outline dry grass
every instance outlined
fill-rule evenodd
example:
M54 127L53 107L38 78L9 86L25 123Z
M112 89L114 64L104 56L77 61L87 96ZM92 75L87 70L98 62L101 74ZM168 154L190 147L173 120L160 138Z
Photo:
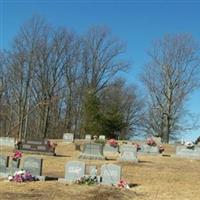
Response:
M124 200L184 200L200 200L200 161L196 160L184 159L177 158L173 156L175 150L173 146L167 145L166 148L166 154L172 154L172 157L152 156L139 156L140 161L138 164L124 163L119 163L116 159L116 157L110 157L110 159L105 161L95 161L85 160L87 165L95 165L99 168L103 163L114 163L122 165L122 178L134 185L130 190L118 189L113 187L76 185L64 185L55 181L23 183L13 183L0 181L0 200L22 200L20 199L29 200L69 200ZM75 151L74 145L68 144L70 145L59 143L57 150L58 156L55 157L51 156L47 156L37 155L37 157L41 157L44 159L43 174L47 176L56 177L64 177L64 164L70 160L76 160L81 152ZM12 154L12 150L8 149L1 149L1 154L10 155ZM25 154L24 156L36 156L36 155Z

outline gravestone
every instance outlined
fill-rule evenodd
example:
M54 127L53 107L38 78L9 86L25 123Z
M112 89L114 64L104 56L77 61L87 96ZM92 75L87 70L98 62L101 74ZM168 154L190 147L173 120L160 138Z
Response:
M12 158L9 168L9 172L12 176L17 170L18 172L20 164L20 159L14 160Z
M15 139L10 137L0 137L0 147L3 146L13 147L14 149L15 143Z
M86 136L85 134L85 140L90 141L91 139L91 135L87 134Z
M96 166L90 166L88 167L89 169L89 175L93 177L97 176L97 171Z
M196 146L194 148L190 149L185 146L177 146L176 149L176 156L185 158L196 159L200 159L200 147Z
M103 150L104 152L115 153L119 153L119 146L114 147L109 144L105 144Z
M92 159L103 160L106 158L103 155L103 146L102 144L92 143L86 143L88 144L84 144L83 149L83 151L79 157L81 159Z
M72 183L84 176L85 172L85 164L84 162L76 161L72 161L68 162L65 166L65 178L66 182Z
M24 159L23 168L24 170L28 171L34 176L40 176L42 175L42 171L43 159L40 158L28 157Z
M99 138L99 140L105 140L105 138L106 140L105 135L100 135Z
M17 149L21 150L23 152L30 152L34 153L35 152L43 154L51 155L55 155L55 148L51 148L50 145L49 141L47 140L22 140L22 142L18 145Z
M9 157L7 156L0 155L0 177L7 177L8 175L8 170L7 169L9 161Z
M121 161L134 162L138 162L137 155L137 148L135 146L131 145L128 145L124 144L120 146L120 156L119 160Z
M66 143L73 143L74 141L74 134L72 133L64 133L63 136L63 142Z
M120 181L121 177L121 167L117 165L113 164L104 164L106 165L102 165L101 169L101 173L102 183L104 185L115 185Z
M144 145L141 145L139 151L138 149L138 153L146 154L153 155L159 155L159 150L158 146L151 146L146 144L142 144Z

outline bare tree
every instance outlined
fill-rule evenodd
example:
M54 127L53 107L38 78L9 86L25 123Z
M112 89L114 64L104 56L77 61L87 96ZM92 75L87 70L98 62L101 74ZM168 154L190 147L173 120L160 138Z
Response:
M162 137L163 142L169 142L169 138L178 132L183 124L179 121L181 121L184 109L184 104L187 99L192 92L199 86L199 75L200 65L198 53L198 45L196 41L190 35L186 34L178 34L176 35L167 35L162 39L155 42L152 48L149 53L151 60L149 64L147 64L142 75L142 80L147 89L150 98L149 111L149 118L148 123L149 127L153 134L156 134Z

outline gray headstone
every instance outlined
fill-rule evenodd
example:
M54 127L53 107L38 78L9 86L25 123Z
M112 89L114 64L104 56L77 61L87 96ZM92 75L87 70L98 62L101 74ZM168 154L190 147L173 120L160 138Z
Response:
M97 176L97 171L96 166L89 166L89 175L95 177L93 176Z
M142 144L144 145L141 145L141 149L137 152L141 153L153 155L159 155L159 148L156 146L151 146L146 144Z
M119 151L119 147L117 146L118 147L114 147L109 144L105 144L104 147L103 151L106 152L114 153L118 153Z
M107 185L115 185L120 181L121 175L121 166L120 166L113 164L104 164L106 165L102 165L101 170L102 184Z
M105 138L106 140L105 135L100 135L99 138L99 140L105 140Z
M84 162L76 161L72 161L68 162L65 166L65 179L66 181L71 183L74 182L84 176L85 172L85 164Z
M84 144L83 151L81 154L79 158L84 159L97 159L102 160L106 158L103 155L103 146L102 144L92 143L86 143L88 144Z
M9 157L7 156L0 155L0 177L4 177L8 175L7 173L7 169L9 160Z
M24 170L29 171L32 175L37 176L41 176L42 174L42 169L43 159L40 158L28 157L24 159L23 168Z
M9 167L9 171L12 176L17 170L19 170L20 163L20 159L16 159L18 160L11 160L10 166Z
M85 140L86 140L90 141L91 139L91 135L87 134L86 136L85 134Z
M74 134L72 133L64 133L63 136L63 141L66 143L73 143L74 141Z
M134 162L138 162L137 155L137 149L136 147L132 145L128 145L124 144L125 145L121 145L120 148L120 156L119 160L121 161Z
M185 146L177 146L176 149L176 156L181 157L193 159L200 159L200 147L196 146L192 149L189 149Z
M14 147L15 145L15 139L10 137L0 137L0 146L5 146Z

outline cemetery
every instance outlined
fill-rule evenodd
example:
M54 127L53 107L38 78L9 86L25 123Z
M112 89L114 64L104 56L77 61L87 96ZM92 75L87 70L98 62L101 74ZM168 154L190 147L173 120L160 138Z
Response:
M0 0L0 146L0 200L200 200L200 108L199 104L200 92L200 30L199 25L200 11L200 0L186 1L168 0L60 0L56 1L48 0L43 1L35 0Z
M83 145L82 153L74 148L75 144L81 144L84 140L75 140L74 143L66 143L61 140L53 141L58 144L56 151L59 156L50 156L46 154L42 154L35 151L35 153L23 152L21 156L16 153L15 157L20 159L13 160L13 148L2 146L0 160L0 194L3 199L10 199L14 198L18 200L24 196L28 198L29 194L34 199L47 199L54 195L54 199L96 199L96 192L104 200L118 196L114 199L137 199L135 200L152 199L158 194L158 199L166 200L170 198L177 200L182 196L182 199L198 199L193 194L199 191L200 184L199 181L200 175L199 160L194 157L187 157L182 156L180 160L177 155L177 147L174 145L164 145L165 153L170 154L172 157L154 156L150 154L142 154L137 151L136 145L133 145L129 142L118 142L117 152L107 145L114 143L107 142L104 146L93 142L88 143L87 138ZM24 181L19 184L16 181L16 177L19 176L28 177L30 182ZM103 154L108 151L116 156L111 159L106 159ZM8 180L7 176L13 172L16 176ZM187 192L187 186L192 192ZM169 190L164 190L166 186ZM23 184L23 188L19 186ZM177 171L179 168L183 169Z

